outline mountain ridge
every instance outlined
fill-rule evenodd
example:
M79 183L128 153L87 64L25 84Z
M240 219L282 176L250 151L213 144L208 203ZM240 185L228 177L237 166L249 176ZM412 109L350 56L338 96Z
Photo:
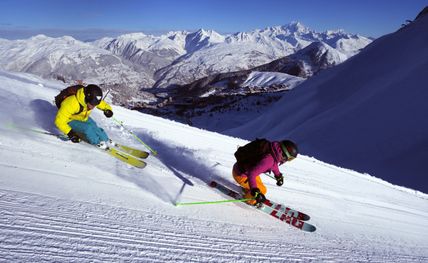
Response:
M123 105L133 106L137 102L152 103L158 100L152 92L152 88L179 87L204 77L214 74L246 70L269 62L292 53L310 44L310 40L329 38L320 33L311 30L299 23L292 23L287 26L280 26L254 30L250 32L240 32L224 36L212 30L200 29L194 32L180 31L173 31L160 36L147 35L143 33L124 34L116 38L104 38L91 42L82 42L71 37L51 38L43 35L35 36L26 40L5 40L0 48L0 67L7 70L33 73L47 78L60 79L69 85L78 80L82 80L87 83L96 83L107 89L112 89L111 94L114 102ZM337 39L344 37L355 41L355 45L344 45L345 49L350 48L347 52L347 56L360 49L355 47L364 46L371 41L367 38L341 32ZM338 41L329 39L331 43Z

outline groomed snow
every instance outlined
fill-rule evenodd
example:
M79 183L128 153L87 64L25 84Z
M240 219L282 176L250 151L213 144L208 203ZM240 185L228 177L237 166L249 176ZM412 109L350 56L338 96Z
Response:
M54 137L10 126L26 127L56 133L53 122L57 110L50 101L64 87L59 83L46 81L31 75L0 71L0 241L0 262L164 262L168 261L195 262L428 262L428 196L405 188L395 186L373 177L337 167L303 156L281 167L286 179L283 187L277 187L272 179L261 176L268 188L268 198L308 213L317 229L315 233L306 233L298 230L242 204L201 205L197 206L175 207L172 203L180 202L221 200L227 198L205 184L213 178L235 188L230 172L234 162L233 153L237 146L244 144L243 140L190 127L185 125L114 106L114 117L122 121L145 142L160 153L147 159L148 165L144 170L132 168L89 145L64 142ZM114 140L131 146L145 148L131 136L98 111L92 115Z

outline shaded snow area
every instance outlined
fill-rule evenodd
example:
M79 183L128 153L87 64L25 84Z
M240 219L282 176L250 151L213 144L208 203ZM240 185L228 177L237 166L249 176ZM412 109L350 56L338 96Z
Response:
M272 179L262 174L262 179L268 188L267 198L309 214L318 231L311 233L303 232L242 203L232 203L175 207L174 202L216 201L229 198L206 185L210 180L215 179L238 191L231 177L231 168L234 162L233 154L238 145L242 145L247 141L190 127L185 125L113 106L114 116L160 154L147 158L148 167L142 169L132 168L96 148L84 143L76 144L25 129L30 128L40 131L57 132L53 123L56 111L51 101L62 87L60 83L46 81L34 76L0 71L0 240L0 262L9 262L198 262L428 262L428 196L419 192L389 184L379 179L324 163L312 158L302 156L280 167L286 178L283 187L277 187ZM111 138L124 144L145 149L131 136L97 110L91 115Z

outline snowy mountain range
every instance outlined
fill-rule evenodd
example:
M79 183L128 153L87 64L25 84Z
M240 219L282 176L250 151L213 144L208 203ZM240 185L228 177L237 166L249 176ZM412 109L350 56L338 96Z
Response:
M79 41L67 36L59 38L53 38L42 35L39 35L26 40L0 40L0 68L11 71L25 72L35 74L44 78L61 80L67 83L73 83L77 80L82 80L86 83L96 83L101 84L107 89L111 89L113 94L120 94L122 100L130 100L135 97L144 98L143 94L138 94L141 85L151 85L154 83L151 76L147 75L141 67L133 64L122 58L113 54L109 51L98 48L91 44Z
M297 141L302 152L334 164L374 175L393 183L428 192L428 181L426 177L428 164L425 160L428 156L428 90L425 85L428 81L428 35L426 30L428 26L428 12L424 12L411 23L395 32L377 39L357 55L337 66L324 71L306 81L297 88L285 94L278 102L259 117L238 128L226 131L227 134L252 139L256 137L266 137L278 139L290 137Z
M106 46L101 46L125 58L145 64L153 59L158 58L161 52L164 58L174 62L156 70L154 78L156 82L155 87L163 88L172 85L180 85L187 84L201 78L217 73L224 73L249 69L292 54L314 42L323 42L340 52L342 57L348 58L357 53L372 40L362 36L348 34L342 31L330 31L319 33L311 30L300 23L296 22L285 26L272 27L261 30L255 30L251 32L241 32L230 35L224 36L212 30L208 31L202 29L194 33L178 32L173 32L157 38L140 34L127 36L117 40L113 40ZM159 42L168 43L168 45L159 45Z
M342 53L322 42L313 42L313 43L291 55L278 59L266 64L247 70L214 74L185 85L179 86L168 93L169 98L165 100L165 89L158 89L156 96L164 99L155 103L145 104L138 104L133 108L144 112L191 124L197 127L219 132L239 126L244 123L259 116L262 111L281 98L282 94L294 88L313 75L341 63L347 59Z
M171 64L176 59L186 53L184 48L186 35L186 32L173 32L158 37L151 35L146 35L143 33L135 33L122 35L117 38L105 38L94 42L95 45L103 49L109 50L113 53L128 60L145 68L145 69L152 77L156 71Z
M52 38L41 35L25 40L0 40L0 69L32 73L44 77L62 80L69 84L77 80L83 80L87 83L95 82L112 91L114 101L124 105L132 105L138 101L146 103L158 101L150 88L180 87L213 74L233 72L250 69L289 55L315 42L321 42L336 52L337 64L357 53L372 40L362 36L349 34L342 31L329 31L322 33L315 32L296 22L288 25L226 35L222 35L214 31L201 29L195 32L178 31L159 36L146 35L142 33L126 34L113 39L105 38L89 43L81 42L70 37Z
M278 187L274 180L265 175L260 176L268 189L267 198L311 215L310 223L318 227L314 233L303 232L242 203L226 203L175 207L176 202L220 201L231 198L210 187L207 183L216 180L235 190L240 191L231 174L236 147L248 141L192 127L117 106L113 106L114 117L123 122L125 127L159 153L146 159L147 167L143 169L134 168L85 143L75 144L43 133L57 131L53 123L57 109L50 100L64 87L61 81L49 81L31 74L0 71L0 196L0 262L279 262L428 262L428 237L424 234L428 226L428 195L388 183L378 178L334 166L303 155L279 167L285 176L283 187ZM146 148L114 121L108 119L97 109L90 115L116 142L142 149Z
M285 87L282 89L288 90L297 85L289 85L293 80L289 83L288 79L294 79L286 76L294 76L301 80L308 78L322 70L332 67L341 63L347 59L343 54L322 42L313 42L313 43L291 55L275 60L269 63L246 70L214 74L197 80L191 83L181 86L175 94L185 93L186 96L199 97L203 97L207 93L213 95L224 94L222 95L239 93L246 94L245 87L262 88L269 91L271 86L276 85L292 86L291 88ZM269 77L274 75L279 76L275 80ZM254 75L260 76L259 80L254 80ZM258 72L266 72L259 75Z

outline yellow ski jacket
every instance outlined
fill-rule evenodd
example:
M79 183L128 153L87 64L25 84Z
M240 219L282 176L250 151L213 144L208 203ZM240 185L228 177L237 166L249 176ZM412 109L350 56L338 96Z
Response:
M69 122L74 120L83 121L83 122L87 121L92 110L88 110L87 105L85 101L84 89L82 88L77 91L76 95L68 96L61 104L61 106L58 111L55 120L55 124L57 128L66 134L68 134L72 128L68 124ZM99 109L103 111L108 110L112 110L111 106L103 100L102 100L99 105L95 106ZM79 113L82 105L83 110Z

